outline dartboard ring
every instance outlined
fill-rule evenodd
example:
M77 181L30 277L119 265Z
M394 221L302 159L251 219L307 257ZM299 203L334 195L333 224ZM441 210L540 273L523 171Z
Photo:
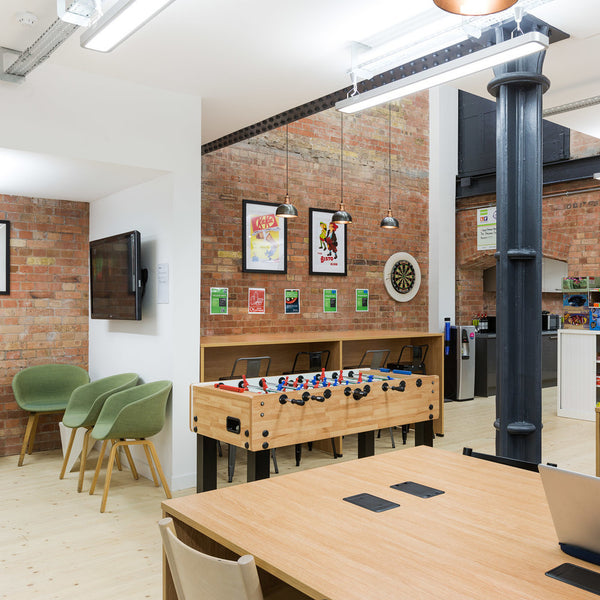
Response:
M412 300L419 290L421 279L421 275L419 266L416 260L410 254L402 252L398 252L389 257L384 268L384 284L391 297L400 302L406 302Z

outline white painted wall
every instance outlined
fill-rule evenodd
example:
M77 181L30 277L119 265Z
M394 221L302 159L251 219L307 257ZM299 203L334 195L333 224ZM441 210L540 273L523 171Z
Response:
M121 372L137 372L144 382L166 379L173 381L174 385L165 428L154 440L167 478L174 490L195 486L195 437L189 430L189 384L199 380L200 230L200 177L195 175L172 174L90 203L90 239L96 239L135 229L140 231L142 243L142 267L148 269L149 275L142 306L142 321L91 320L89 339L90 377L94 379ZM169 304L157 304L157 264L169 264ZM143 465L140 471L150 477L144 453L139 451L134 460Z
M429 237L429 331L441 333L444 329L444 318L449 316L455 325L455 184L458 167L457 163L458 143L458 90L446 85L429 90L430 118L429 215L430 228Z
M167 174L94 201L90 204L90 240L134 229L140 230L142 240L142 263L150 272L141 322L90 320L89 365L92 380L119 372L136 371L144 381L171 379L174 384L173 398L169 405L167 424L156 440L158 452L169 483L174 490L195 486L195 438L189 430L188 407L188 386L199 379L200 300L201 98L167 91L57 66L49 61L30 74L22 85L0 83L0 147L112 165L158 170ZM156 266L164 261L170 267L170 304L156 304ZM136 462L146 463L143 453Z

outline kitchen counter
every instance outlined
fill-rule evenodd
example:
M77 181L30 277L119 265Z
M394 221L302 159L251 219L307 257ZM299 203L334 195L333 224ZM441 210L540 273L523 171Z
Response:
M496 333L476 333L475 387L475 396L491 396L496 394ZM557 342L558 336L556 330L542 332L542 387L551 387L557 385Z

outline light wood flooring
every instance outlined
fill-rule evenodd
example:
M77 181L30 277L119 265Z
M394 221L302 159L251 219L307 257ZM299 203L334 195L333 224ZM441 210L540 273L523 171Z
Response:
M88 494L95 454L91 454L83 493L76 492L78 464L63 480L57 479L63 459L60 450L26 456L24 467L17 468L17 456L0 457L0 598L14 600L44 599L51 600L126 598L130 600L160 600L162 595L161 546L156 522L161 518L160 504L164 497L162 490L146 479L133 480L129 471L114 471L106 512L99 513L103 473L94 496ZM560 467L594 475L594 423L556 417L556 387L543 390L543 461L556 462ZM492 423L495 416L495 399L491 397L471 401L446 403L445 436L436 438L435 447L458 452L466 445L483 452L494 453L495 437ZM320 451L304 451L300 469L330 464L333 459ZM280 473L296 472L292 449L277 450ZM343 461L356 457L356 437L348 436L344 441ZM240 450L234 484L242 483L245 476L244 452ZM391 451L390 438L386 430L376 442L376 452ZM219 465L219 485L226 485L226 452ZM402 450L400 429L394 431L398 450ZM192 488L173 493L177 497L195 492ZM414 444L411 434L407 445Z

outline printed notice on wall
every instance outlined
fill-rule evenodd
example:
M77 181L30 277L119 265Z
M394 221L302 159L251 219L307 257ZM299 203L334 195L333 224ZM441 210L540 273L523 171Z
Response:
M248 294L248 314L265 314L265 289L250 288Z
M329 313L333 313L337 312L337 289L323 289L323 308L324 312Z
M299 289L286 289L284 293L284 310L285 314L296 314L300 312L299 293Z
M210 314L228 314L228 288L210 288Z
M496 249L496 207L490 207L477 210L477 250L492 250Z
M369 289L356 289L356 312L365 312L369 310Z

